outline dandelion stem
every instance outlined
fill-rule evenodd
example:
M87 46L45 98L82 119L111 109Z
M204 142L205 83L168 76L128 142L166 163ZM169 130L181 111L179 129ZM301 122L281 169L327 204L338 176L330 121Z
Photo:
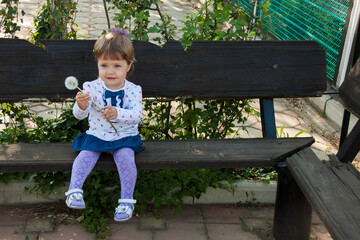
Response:
M101 113L105 113L103 111L98 104L96 104L94 100L91 98L91 100L94 104L101 112ZM110 121L110 120L107 119L107 120L111 125L114 129L115 131L116 133L117 131L117 130L114 126ZM85 92L77 86L76 86L78 90L85 94Z

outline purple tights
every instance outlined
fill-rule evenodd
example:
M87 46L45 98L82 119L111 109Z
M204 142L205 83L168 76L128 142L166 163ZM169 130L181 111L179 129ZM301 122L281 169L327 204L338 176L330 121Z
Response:
M115 151L108 152L113 155L116 166L120 177L121 189L121 199L132 199L137 177L137 169L135 164L134 153L133 149L127 148L122 148ZM74 161L72 169L70 185L69 190L76 188L82 189L83 184L87 177L91 172L100 156L101 152L97 152L85 150L82 150ZM120 205L128 206L131 204L124 203Z
M70 183L69 190L77 188L82 189L83 183L94 167L96 163L99 158L101 153L92 151L90 151L84 150L80 152L76 158L73 163Z

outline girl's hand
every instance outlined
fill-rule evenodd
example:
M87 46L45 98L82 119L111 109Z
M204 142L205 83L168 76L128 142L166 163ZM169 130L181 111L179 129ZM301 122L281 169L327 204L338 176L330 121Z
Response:
M75 98L77 103L78 103L78 105L81 110L84 110L88 107L89 103L90 99L91 101L90 93L88 92L85 93L79 92L77 93Z
M113 120L117 119L117 109L115 107L111 106L105 106L104 109L105 109L102 114L102 117L105 119L109 120Z

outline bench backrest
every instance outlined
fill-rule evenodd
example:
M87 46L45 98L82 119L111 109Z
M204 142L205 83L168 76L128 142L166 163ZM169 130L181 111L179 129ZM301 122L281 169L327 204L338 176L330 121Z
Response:
M136 57L135 71L128 79L142 86L144 97L165 97L169 98L184 97L192 97L197 99L252 98L296 97L319 96L326 90L326 66L324 50L315 41L261 41L217 42L203 41L195 42L185 53L180 43L175 41L166 43L162 48L151 43L134 41ZM74 76L78 78L80 83L97 78L97 68L92 52L94 40L46 40L47 51L41 49L24 40L0 39L0 101L16 101L21 99L38 97L53 100L59 100L74 96L74 92L67 90L64 85L64 79L68 76Z

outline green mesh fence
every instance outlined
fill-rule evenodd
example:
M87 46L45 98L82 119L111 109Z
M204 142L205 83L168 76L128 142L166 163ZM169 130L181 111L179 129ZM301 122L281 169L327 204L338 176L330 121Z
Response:
M350 0L270 0L270 5L269 10L271 14L271 31L278 39L285 40L315 40L325 49L327 60L327 77L333 80L341 43L342 37ZM246 9L252 11L253 5L253 1L249 0L236 0L237 4L241 5ZM259 4L260 4L266 0L259 0Z

